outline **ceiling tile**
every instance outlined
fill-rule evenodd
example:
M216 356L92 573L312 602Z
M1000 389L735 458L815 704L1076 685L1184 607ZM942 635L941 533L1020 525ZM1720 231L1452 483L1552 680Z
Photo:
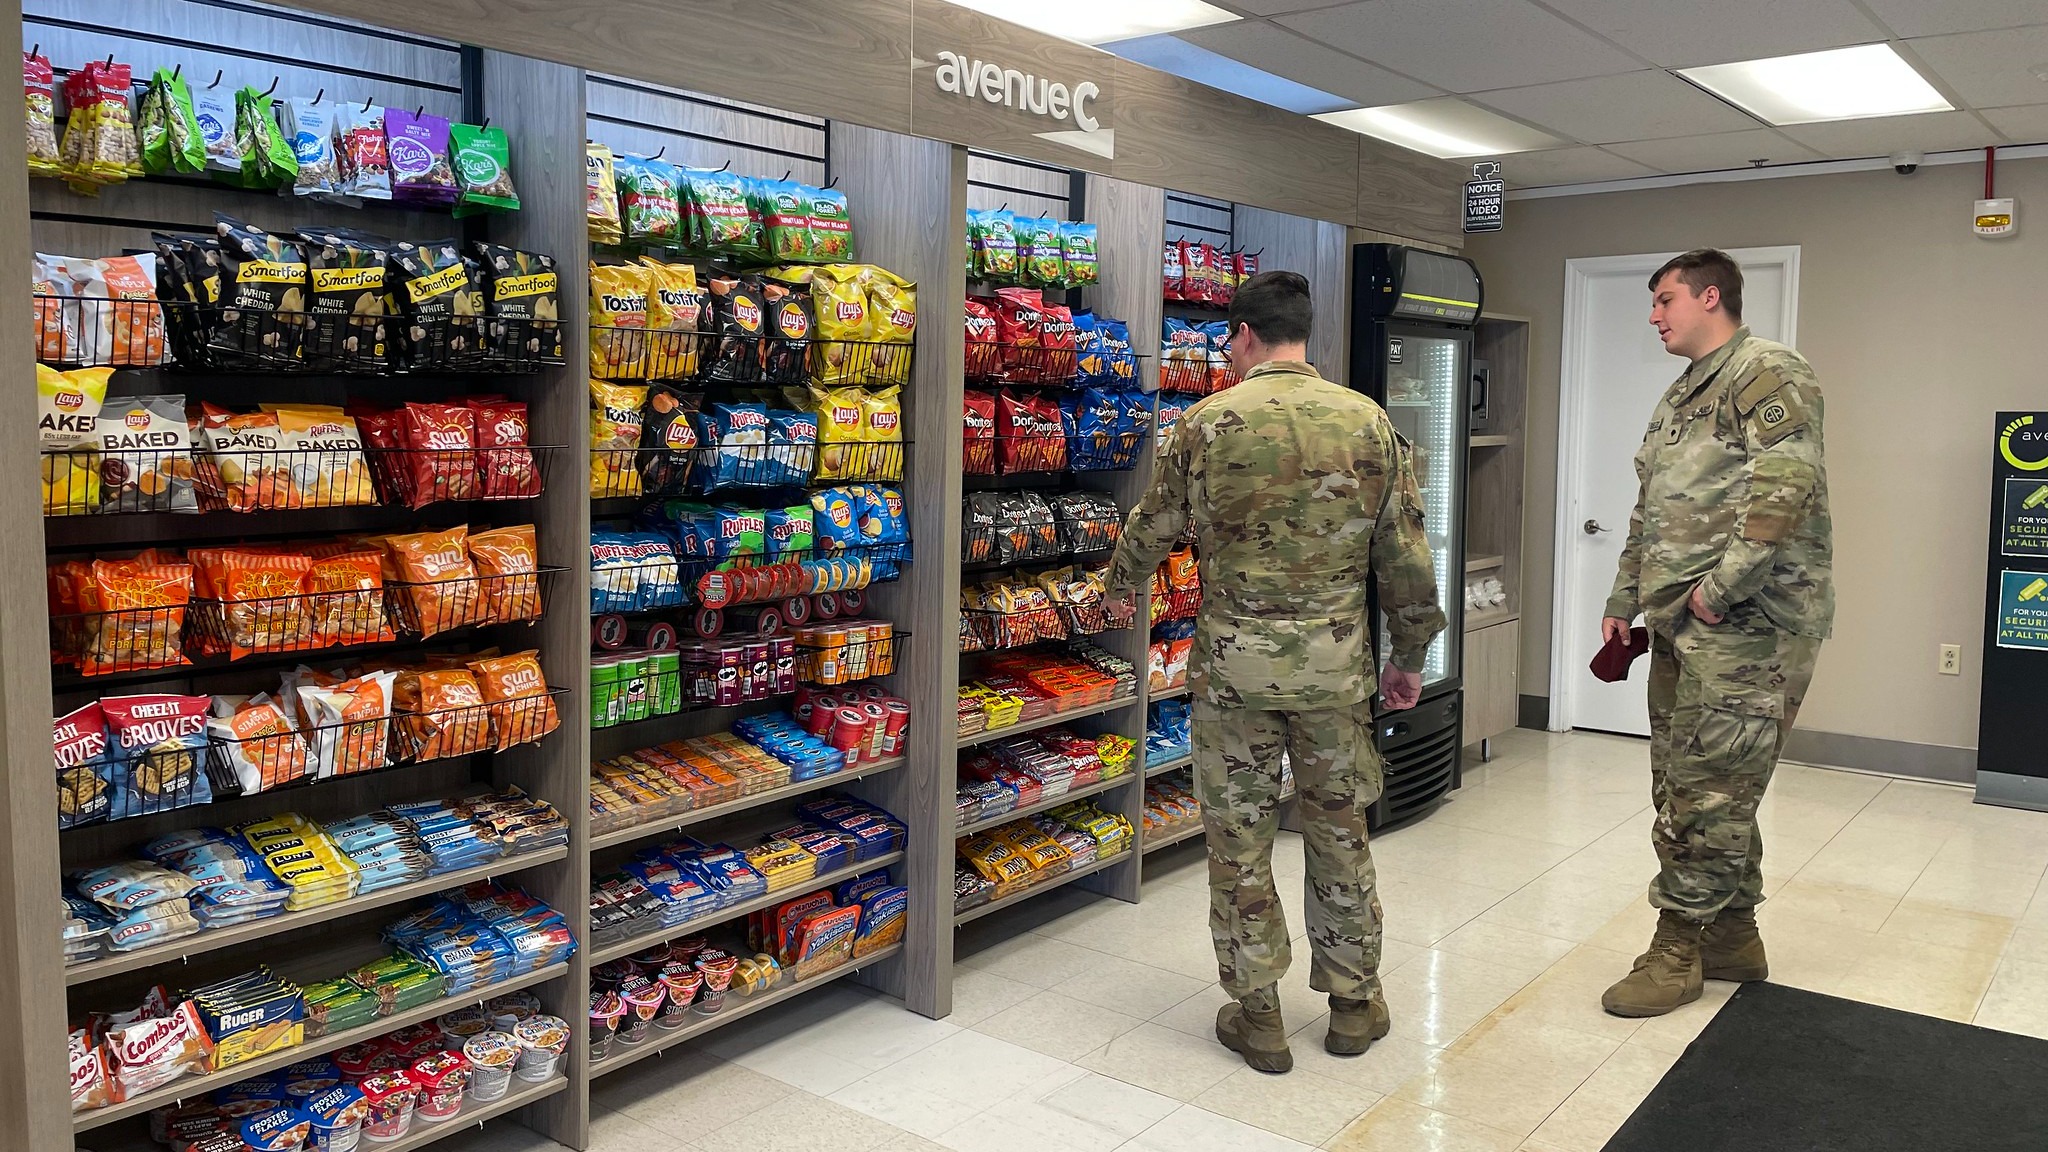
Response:
M1876 117L1783 127L1779 131L1837 160L1885 156L1898 151L1926 152L1973 148L2005 143L1970 112L1958 111L1904 116Z
M2048 23L2048 7L2037 0L1915 0L1863 0L1872 12L1901 37L1910 37L2006 28Z
M1886 34L1849 0L1715 0L1711 4L1688 0L1544 0L1550 7L1662 67L1674 68L1789 55L1806 51L1884 40ZM1933 0L1905 0L1928 4Z
M1346 97L1366 107L1410 102L1440 95L1439 90L1371 65L1276 25L1260 21L1244 21L1182 33L1179 37L1209 50L1319 90Z
M1344 51L1456 93L1535 84L1636 70L1640 63L1524 0L1368 0L1331 9L1280 17L1278 22Z
M1985 109L1982 114L2013 142L2019 144L2048 143L2048 103L2027 106Z
M2048 26L1910 39L1904 45L1918 55L1972 107L2014 106L2048 101L2048 82L2034 76L2030 70L2048 65Z
M1767 128L1740 132L1612 144L1607 150L1665 172L1686 173L1750 167L1752 159L1767 158L1772 166L1825 159L1822 155L1786 139Z
M1347 0L1219 0L1221 6L1249 16L1269 16L1335 6Z
M1657 69L1623 74L1481 93L1471 97L1475 101L1586 143L1596 144L1733 131L1756 127L1756 120L1685 81Z
M1576 147L1556 150L1519 153L1489 158L1501 162L1503 177L1509 186L1521 188L1597 182L1659 175L1657 170L1596 147Z

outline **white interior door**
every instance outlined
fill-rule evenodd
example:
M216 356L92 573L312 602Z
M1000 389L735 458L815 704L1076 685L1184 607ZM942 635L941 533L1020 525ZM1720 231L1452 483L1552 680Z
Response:
M1650 298L1646 279L1674 253L1572 260L1567 262L1561 372L1558 522L1556 528L1556 597L1552 642L1552 729L1586 728L1647 736L1646 688L1648 660L1637 660L1627 682L1608 684L1594 678L1587 667L1600 646L1600 625L1639 486L1632 462L1650 414L1664 390L1684 369L1684 361L1667 353L1648 322ZM1730 250L1744 271L1744 319L1756 335L1790 344L1796 341L1798 247Z

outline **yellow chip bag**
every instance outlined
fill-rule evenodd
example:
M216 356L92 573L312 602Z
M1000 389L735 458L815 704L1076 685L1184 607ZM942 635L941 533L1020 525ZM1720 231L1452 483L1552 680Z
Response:
M647 385L617 385L593 379L589 384L591 401L590 426L590 494L592 498L638 496L643 493L636 459L643 425L643 408L650 392Z
M96 450L88 448L64 450L41 455L41 475L43 514L47 516L84 515L95 512L101 503L100 474Z
M868 294L862 278L862 265L827 265L814 269L811 284L818 338L814 360L818 382L830 385L860 381L868 367L865 342L870 338ZM821 411L821 443L823 435Z
M874 343L867 350L871 362L862 379L874 383L908 384L911 359L909 345L913 342L917 320L916 285L884 269L868 266L865 277L868 290L868 340Z
M97 420L105 400L108 381L114 368L84 368L61 372L39 362L36 367L39 408L39 443L44 451L80 449L97 443Z
M870 451L860 447L866 442L868 393L857 387L825 388L814 385L809 391L810 404L816 415L818 452L815 479L819 481L859 479L869 464Z
M596 380L643 379L647 374L648 299L651 280L649 269L640 265L602 265L590 264L590 373Z
M861 450L856 465L860 474L858 478L874 481L899 481L903 478L904 456L902 445L902 410L899 387L891 386L878 391L865 393L860 398L862 414L861 441L876 446Z
M619 244L622 238L621 221L615 182L615 158L608 146L594 142L586 142L586 171L587 223L590 242L600 244Z
M688 264L667 264L645 257L641 258L649 279L646 297L647 357L648 379L673 380L696 375L700 357L700 323L705 305L705 296L698 288L695 266Z

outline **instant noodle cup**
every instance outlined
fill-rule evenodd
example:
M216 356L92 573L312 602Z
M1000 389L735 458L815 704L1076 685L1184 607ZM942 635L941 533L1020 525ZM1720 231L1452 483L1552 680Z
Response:
M463 1054L471 1066L468 1094L471 1103L482 1103L500 1099L509 1091L514 1069L520 1055L520 1045L513 1035L499 1031L484 1031L471 1036L463 1042Z
M519 1021L514 1027L512 1034L520 1049L514 1072L522 1081L543 1082L554 1075L570 1039L570 1028L563 1019L550 1015L536 1015ZM593 1047L592 1058L602 1054Z
M717 949L706 949L695 959L695 967L703 979L703 989L692 1010L702 1015L712 1015L722 1010L730 983L738 964L736 957Z
M430 1123L452 1119L460 1112L470 1077L470 1065L466 1057L455 1051L440 1051L421 1058L412 1065L411 1075L420 1088L416 1109L419 1118Z
M620 994L627 1008L619 1029L618 1043L630 1045L641 1043L647 1039L655 1016L659 1014L667 993L659 980L640 975L629 978L621 984Z
M647 377L649 312L649 294L655 280L645 265L604 265L590 264L590 373L593 378L607 380L633 380Z
M445 1034L460 1039L465 1039L491 1030L491 1016L482 1005L473 1005L444 1014L435 1021Z
M659 979L669 999L656 1023L665 1030L682 1026L703 982L702 975L692 967L677 960L663 966Z
M362 1127L363 1137L371 1143L385 1143L399 1140L410 1131L420 1092L419 1086L406 1071L396 1069L374 1073L362 1080L358 1086L365 1098L366 1112Z
M527 991L518 991L491 998L483 1007L494 1018L509 1015L516 1021L526 1020L540 1014L541 1004L537 996Z

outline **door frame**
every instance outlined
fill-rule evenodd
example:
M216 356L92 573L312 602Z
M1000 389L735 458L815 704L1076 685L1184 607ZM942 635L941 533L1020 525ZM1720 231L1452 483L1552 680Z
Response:
M1565 266L1560 361L1558 448L1555 482L1557 495L1553 545L1553 605L1550 642L1550 731L1567 731L1574 672L1566 637L1573 605L1584 580L1611 581L1613 575L1579 572L1573 535L1582 520L1573 485L1588 446L1579 432L1579 419L1585 407L1584 393L1590 381L1591 359L1584 322L1591 282L1594 278L1632 272L1645 280L1677 252L1568 259ZM1796 347L1801 248L1797 245L1726 249L1743 268L1774 267L1782 269L1784 280L1780 320L1783 342Z

